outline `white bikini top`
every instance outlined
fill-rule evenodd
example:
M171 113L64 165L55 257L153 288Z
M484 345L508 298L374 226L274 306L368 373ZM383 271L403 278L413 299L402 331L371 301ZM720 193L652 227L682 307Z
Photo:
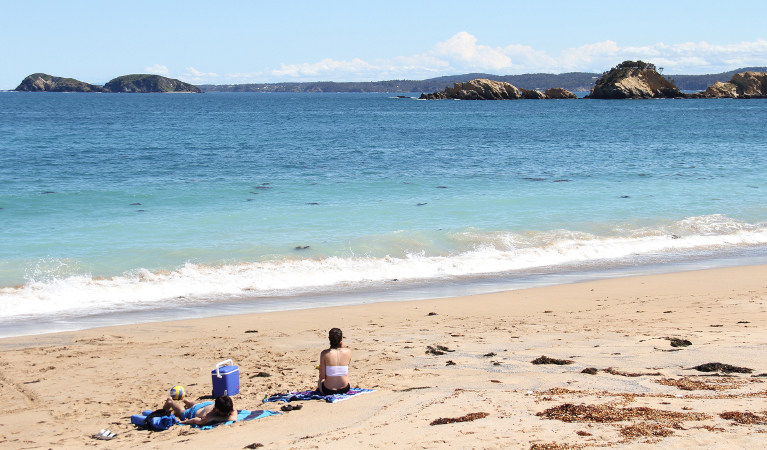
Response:
M333 376L344 376L348 374L348 370L349 366L345 365L346 366L325 366L326 373L324 374L328 377Z

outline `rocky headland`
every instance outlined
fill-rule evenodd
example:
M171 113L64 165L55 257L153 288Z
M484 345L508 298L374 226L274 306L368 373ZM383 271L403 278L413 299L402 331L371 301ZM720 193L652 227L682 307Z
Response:
M143 74L133 74L119 77L111 80L104 85L105 90L114 93L203 93L200 89L194 85L177 80L157 75Z
M53 76L43 73L35 73L26 77L15 90L17 91L36 92L105 92L102 87L86 83L75 79Z
M573 93L561 88L548 89L545 93L538 90L531 90L519 89L509 83L490 80L488 79L476 79L462 83L455 83L453 87L446 87L444 91L440 91L421 95L420 99L432 100L447 99L474 100L506 100L529 99L562 99L577 98Z
M695 97L708 98L734 98L738 99L761 98L767 98L767 72L744 72L735 74L729 82L717 82L707 88L703 93L693 94Z
M640 99L663 98L686 98L687 96L676 87L673 82L661 75L653 64L637 61L625 61L608 71L597 81L586 98L597 99Z
M116 93L203 93L198 87L178 80L156 75L142 74L121 76L110 81L102 87L90 84L71 78L57 77L42 73L36 73L26 77L15 90L26 92L91 92Z

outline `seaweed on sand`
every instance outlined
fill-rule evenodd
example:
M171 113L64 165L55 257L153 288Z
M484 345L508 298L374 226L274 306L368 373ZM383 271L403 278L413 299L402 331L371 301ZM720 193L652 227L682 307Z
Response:
M560 359L550 358L546 356L542 356L530 362L535 365L546 365L550 364L559 365L569 365L575 362L571 360L566 360Z
M692 345L691 341L682 339L674 338L666 338L670 341L670 345L673 347L687 347Z
M699 421L709 418L707 414L697 413L684 413L655 409L647 407L636 407L618 408L613 405L578 405L566 403L561 405L549 408L535 415L548 419L554 419L566 422L604 423L615 422L637 419L650 420L661 423L675 424L680 421L691 420Z
M420 386L418 387L413 387L407 388L400 390L394 390L394 392L408 392L416 390L428 389L432 387L428 386Z
M490 414L483 412L477 412L475 413L470 413L460 417L454 418L440 418L435 420L430 423L431 426L437 425L454 423L461 422L468 422L487 417Z
M728 412L724 412L720 414L720 417L727 420L732 420L738 423L743 424L752 424L767 425L767 414L760 415L749 412L745 412L732 411Z
M661 376L662 374L658 372L650 373L632 373L619 371L610 367L607 368L602 371L615 375L627 377L653 376Z
M746 412L731 411L727 412L724 412L718 415L723 419L735 421L736 423L750 425L767 425L767 416L760 416L750 412Z
M703 372L712 372L735 373L743 373L747 374L753 372L753 370L749 368L735 366L716 362L717 363L708 363L692 367L692 369L697 370Z
M621 428L619 432L623 437L630 439L644 437L667 437L673 434L673 430L656 423L641 422L639 423Z
M551 443L535 443L531 445L530 450L565 450L580 449L585 447L578 444L574 445L566 444L560 444L556 442Z
M735 378L715 379L709 379L705 380L701 379L695 379L687 377L683 377L679 379L666 378L654 381L657 383L663 385L676 387L681 390L691 391L696 390L705 390L718 391L730 389L738 389L747 381Z
M448 347L440 345L435 345L433 346L427 346L426 354L437 355L443 355L447 352L454 352L454 350L450 350Z

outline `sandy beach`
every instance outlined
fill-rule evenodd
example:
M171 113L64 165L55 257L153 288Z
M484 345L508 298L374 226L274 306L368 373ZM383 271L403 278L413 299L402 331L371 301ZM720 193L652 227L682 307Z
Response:
M767 378L755 376L767 372L764 343L767 338L767 265L613 279L447 299L372 304L122 326L0 340L0 449L77 448L240 448L259 443L266 449L315 448L487 448L549 449L595 447L634 448L760 448L767 433ZM335 404L308 400L300 410L205 431L179 425L161 433L138 430L130 424L130 415L160 407L171 386L184 385L191 400L211 395L211 371L217 362L230 358L240 367L241 393L234 397L236 408L280 410L281 403L261 403L266 395L315 388L317 356L327 345L327 330L340 326L354 355L350 370L352 385L377 391ZM753 370L737 372L701 372L691 367L716 362ZM105 427L119 434L106 442L89 437ZM477 420L431 425L435 420L471 415ZM573 362L565 365L530 363L541 356ZM688 340L692 345L674 348L672 339ZM581 373L586 368L597 368L596 374ZM426 351L443 347L441 356Z

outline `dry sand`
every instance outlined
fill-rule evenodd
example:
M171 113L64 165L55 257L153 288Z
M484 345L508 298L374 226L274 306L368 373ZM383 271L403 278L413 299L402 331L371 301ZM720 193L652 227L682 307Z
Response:
M765 344L767 317L767 265L633 277L438 300L386 303L134 325L0 340L0 448L233 448L261 442L265 449L312 448L496 448L534 449L611 446L617 448L762 448L767 438L767 378L751 377L767 371ZM350 373L354 385L378 391L335 404L309 400L301 410L203 432L181 425L164 432L137 431L130 423L129 415L160 407L170 387L183 384L193 400L211 394L210 372L216 362L232 357L240 369L241 394L234 398L237 408L278 410L281 404L260 402L268 394L315 387L317 356L327 343L327 329L336 326L344 329L346 345L354 350ZM712 361L755 369L753 373L713 377L689 368ZM431 426L431 421L482 412L489 415L478 420ZM530 362L541 355L575 361L570 365L534 365ZM99 441L88 437L105 427L119 433L112 441ZM441 345L453 350L443 355L426 355L427 346ZM692 346L675 349L667 338L691 340ZM748 424L719 416L732 411L754 415L729 415ZM580 372L590 367L600 369L596 376ZM271 377L255 377L263 371Z

